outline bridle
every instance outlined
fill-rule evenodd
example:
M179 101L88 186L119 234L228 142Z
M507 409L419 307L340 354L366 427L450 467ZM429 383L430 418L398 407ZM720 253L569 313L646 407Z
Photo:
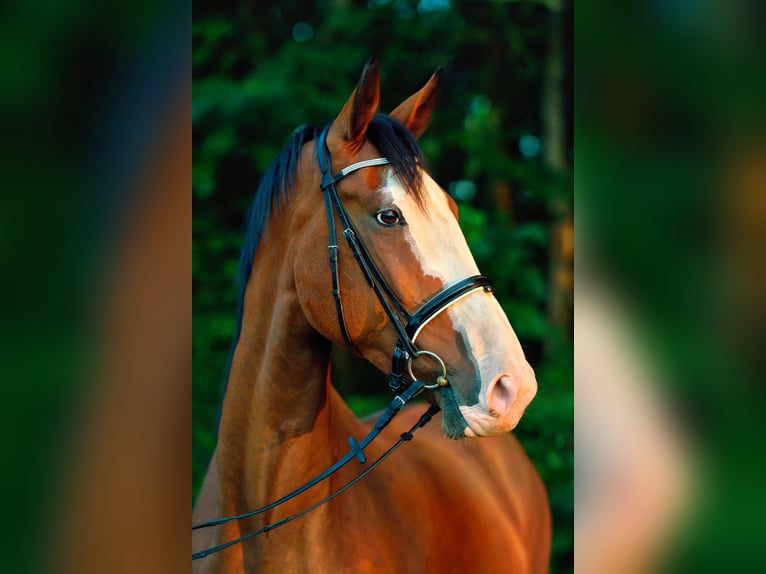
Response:
M425 355L434 359L440 366L442 373L433 384L424 384L423 388L432 389L448 385L446 367L442 359L433 352L417 349L415 340L423 327L436 316L463 297L479 289L492 292L491 280L483 275L476 275L465 278L443 289L431 297L414 314L408 312L378 268L355 228L348 213L344 207L336 188L338 182L358 169L389 164L389 159L381 157L357 162L346 167L333 175L331 157L326 142L329 125L320 134L317 143L317 157L321 175L321 187L324 196L328 219L330 267L332 278L332 289L338 320L343 338L358 354L362 355L350 337L345 322L338 275L338 248L336 234L335 211L343 227L343 234L368 284L373 290L396 332L398 337L393 353L389 384L394 393L407 388L415 378L412 372L412 362L420 356Z
M446 365L440 357L431 351L418 349L415 340L423 327L436 316L458 300L479 289L492 292L492 283L487 277L480 275L467 277L441 290L430 298L414 313L408 312L378 268L356 230L336 188L336 184L345 177L360 169L389 164L389 160L383 157L353 163L332 176L332 160L326 141L329 125L321 133L317 141L317 157L321 175L321 186L327 211L329 238L328 245L333 294L340 329L345 342L358 353L362 355L349 335L344 316L338 270L339 261L335 217L336 212L343 227L343 234L360 268L395 330L398 337L393 353L389 385L396 395L369 433L360 442L349 436L350 451L329 468L300 487L266 506L242 514L209 520L192 526L192 530L210 527L257 515L277 507L321 482L355 458L362 464L367 460L363 451L380 433L408 401L424 390L448 386ZM323 499L305 509L238 538L192 554L192 560L202 558L260 534L267 532L302 516L334 498L366 476L404 442L412 439L414 431L424 426L441 409L436 405L430 405L417 422L377 459L353 479ZM413 375L412 362L421 356L429 356L439 364L441 372L434 383L428 384Z

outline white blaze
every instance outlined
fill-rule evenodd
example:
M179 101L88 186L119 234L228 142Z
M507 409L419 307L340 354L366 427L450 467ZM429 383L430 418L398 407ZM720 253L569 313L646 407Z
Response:
M390 169L385 186L381 191L390 194L391 202L401 210L407 225L404 229L412 252L419 262L424 273L439 280L444 287L467 277L480 273L458 223L451 210L445 193L428 174L423 173L427 210L420 210L411 194L405 191ZM452 303L444 312L448 314L456 330L462 334L480 374L481 386L478 405L459 407L464 415L476 416L477 412L486 412L488 387L497 376L504 374L513 376L515 369L510 365L514 342L522 359L526 365L517 339L505 314L493 295L480 291L474 291Z

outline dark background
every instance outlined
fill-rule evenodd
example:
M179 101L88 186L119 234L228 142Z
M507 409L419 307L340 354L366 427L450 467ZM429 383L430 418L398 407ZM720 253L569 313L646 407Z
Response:
M235 323L236 273L243 217L260 177L295 127L306 122L322 126L337 114L353 88L369 55L381 56L381 111L389 111L421 86L439 65L444 68L442 95L431 125L420 141L435 179L459 201L462 226L480 269L495 281L497 294L537 374L540 391L516 430L549 488L555 531L552 571L571 572L573 524L573 435L571 285L572 214L571 12L539 2L476 3L439 0L377 2L283 2L278 5L247 2L195 3L193 30L193 127L194 149L193 188L193 480L196 493L216 440L214 431L221 387ZM379 409L389 400L384 375L348 353L334 352L333 381L359 415Z

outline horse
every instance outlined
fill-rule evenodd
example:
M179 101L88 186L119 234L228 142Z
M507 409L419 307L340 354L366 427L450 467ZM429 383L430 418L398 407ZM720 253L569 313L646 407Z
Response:
M272 530L269 524L304 510L351 481L360 471L348 464L306 492L275 508L193 532L193 552L233 540L259 530L264 532L192 562L194 572L325 573L511 572L516 574L548 572L552 523L545 485L512 430L536 393L538 383L509 321L477 267L458 224L456 204L426 171L417 140L427 127L437 99L442 70L437 70L423 87L388 114L379 113L379 61L372 58L339 115L322 131L309 127L296 130L263 177L249 214L241 259L245 280L241 297L239 325L231 358L218 431L218 441L193 512L193 524L223 515L238 515L265 505L307 482L343 456L374 424L372 419L358 420L330 382L331 345L350 348L390 376L398 396L423 393L441 425L426 426L389 459L342 494L293 521ZM399 411L358 458L378 458L392 442L411 439L423 406L410 404ZM336 240L337 225L343 226L346 242Z

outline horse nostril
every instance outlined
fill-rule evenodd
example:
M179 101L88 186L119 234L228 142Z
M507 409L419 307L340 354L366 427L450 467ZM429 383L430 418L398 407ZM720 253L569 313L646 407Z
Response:
M511 408L516 394L512 386L511 380L507 375L503 375L492 383L488 392L487 406L491 414L501 417L507 414Z

